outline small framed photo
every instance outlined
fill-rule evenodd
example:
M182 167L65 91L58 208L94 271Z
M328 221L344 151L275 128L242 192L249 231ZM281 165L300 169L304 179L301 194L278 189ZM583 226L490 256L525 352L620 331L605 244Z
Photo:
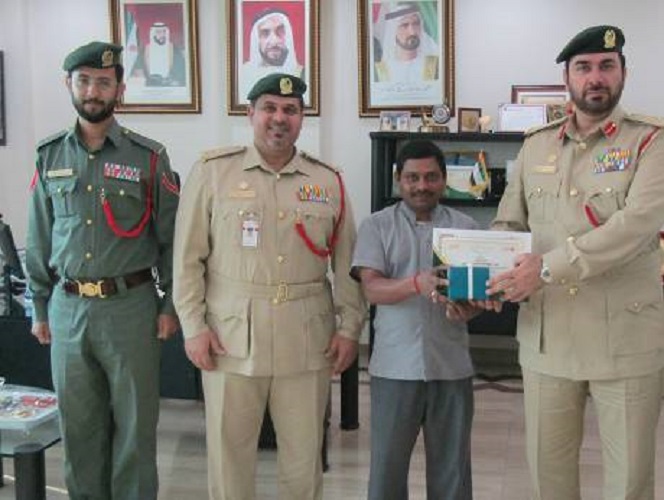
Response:
M382 111L380 114L380 131L399 131L406 132L410 131L411 111Z
M110 0L111 30L113 42L124 47L123 58L126 89L117 108L118 112L139 113L201 113L197 31L197 0Z
M481 108L458 108L458 132L480 132L481 125L480 127Z
M564 85L512 85L511 103L516 104L523 104L546 105L547 120L549 122L565 117L567 103L570 99L568 91Z

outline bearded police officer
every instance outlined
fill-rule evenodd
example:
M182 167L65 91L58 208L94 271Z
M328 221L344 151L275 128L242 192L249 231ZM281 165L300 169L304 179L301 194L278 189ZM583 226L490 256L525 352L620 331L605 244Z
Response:
M367 311L359 287L349 275L356 228L340 172L295 148L302 124L305 83L295 76L277 73L261 78L249 92L249 119L254 131L254 147L231 147L206 152L194 166L185 185L176 225L174 268L174 301L183 326L187 356L202 371L206 408L209 489L211 500L255 499L254 477L259 434L266 404L274 422L278 442L279 498L283 500L313 500L322 498L321 446L330 375L344 371L356 358L358 337ZM327 277L329 265L334 272L334 295Z
M79 117L74 126L40 142L37 152L37 167L31 188L27 245L27 268L34 297L35 313L33 333L41 343L51 343L53 378L58 397L66 462L66 481L71 499L93 499L144 500L157 498L156 437L159 399L159 339L169 338L178 328L171 299L173 230L179 192L163 145L121 127L114 119L113 111L124 89L120 46L95 41L71 52L64 61L67 88ZM160 287L166 295L159 300L153 280L153 268L157 268Z
M492 279L490 293L503 292L507 300L523 301L519 314L518 335L523 372L528 458L536 499L571 500L580 498L578 465L587 395L592 396L599 422L604 466L604 498L608 500L646 500L654 498L655 432L660 411L661 371L664 364L664 307L660 274L659 230L664 223L664 120L629 114L618 105L626 76L623 32L614 26L596 26L582 31L571 40L556 59L565 63L563 75L574 106L569 116L529 133L517 160L517 168L502 199L493 228L532 231L534 253L520 256L514 269Z

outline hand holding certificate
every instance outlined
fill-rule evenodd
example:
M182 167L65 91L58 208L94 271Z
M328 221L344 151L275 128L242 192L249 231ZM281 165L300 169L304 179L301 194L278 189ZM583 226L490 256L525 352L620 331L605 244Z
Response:
M485 300L489 298L486 294L486 281L494 276L512 269L517 261L518 255L531 252L531 233L514 232L467 230L440 228L433 228L433 266L443 265L449 268L449 283L448 297L452 300L464 299Z

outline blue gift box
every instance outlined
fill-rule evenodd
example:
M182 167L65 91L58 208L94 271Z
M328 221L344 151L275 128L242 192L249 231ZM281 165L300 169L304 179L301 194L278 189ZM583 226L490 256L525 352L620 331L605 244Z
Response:
M448 278L449 282L448 293L449 300L486 300L488 297L486 293L486 283L489 279L489 267L483 266L451 266L448 271Z

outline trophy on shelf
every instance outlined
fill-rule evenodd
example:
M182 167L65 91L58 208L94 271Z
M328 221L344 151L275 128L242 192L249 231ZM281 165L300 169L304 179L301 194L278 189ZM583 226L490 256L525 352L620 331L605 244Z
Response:
M422 118L421 116L422 123L419 127L419 132L440 132L445 133L449 132L449 128L444 124L448 123L451 117L451 112L449 106L445 103L441 104L435 105L431 107L431 116L427 115L426 110L422 109Z

